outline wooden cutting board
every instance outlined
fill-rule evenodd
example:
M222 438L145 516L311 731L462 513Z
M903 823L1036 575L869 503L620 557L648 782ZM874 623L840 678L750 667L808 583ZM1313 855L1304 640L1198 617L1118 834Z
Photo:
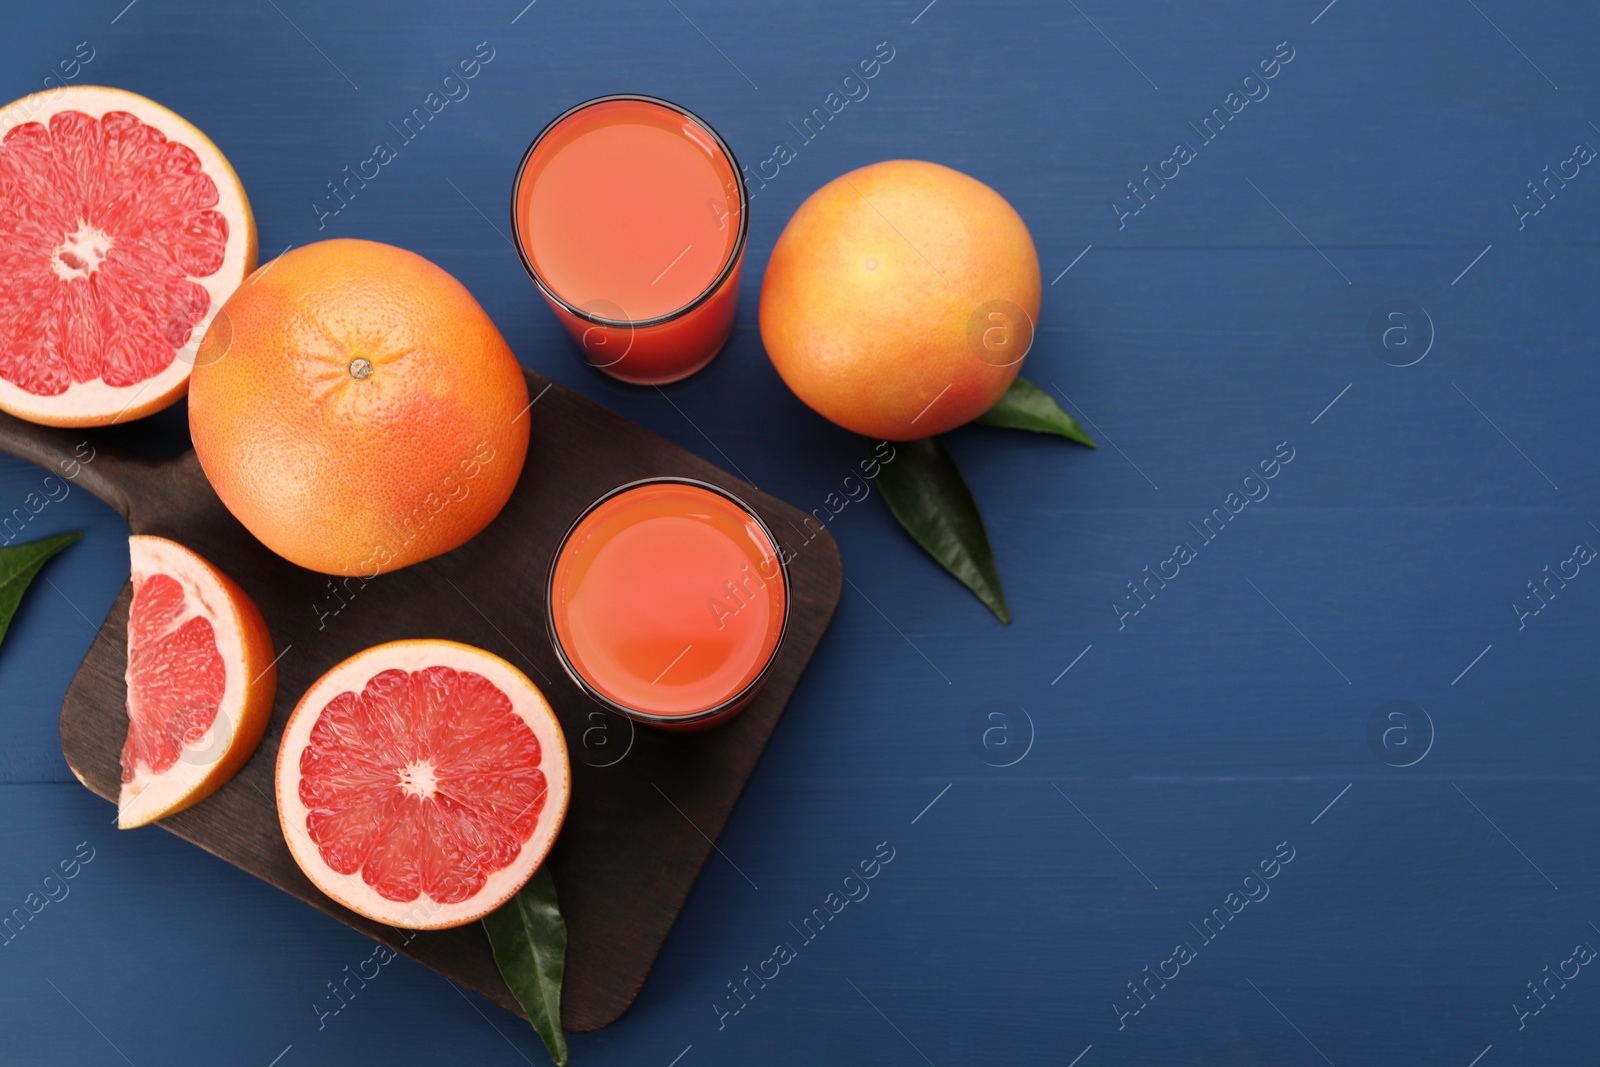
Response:
M0 413L0 449L73 479L125 515L134 533L166 536L193 548L229 574L260 605L281 656L274 716L258 751L236 778L208 799L159 825L520 1015L498 972L480 924L433 932L402 931L365 919L325 897L302 874L282 841L272 775L282 729L299 696L328 668L361 649L399 638L447 638L486 648L522 668L546 693L566 733L572 760L573 792L566 822L550 859L569 933L562 1025L572 1033L599 1029L623 1015L639 991L833 614L842 588L842 562L829 534L808 535L803 513L581 396L528 371L531 431L528 460L512 498L494 522L471 542L445 555L335 594L328 577L299 568L268 551L227 512L207 482L193 452L162 460L130 455L95 441L93 432L42 428ZM676 735L639 727L599 709L561 672L548 642L542 603L547 569L558 540L579 511L608 488L656 474L690 476L726 487L754 507L795 557L790 567L792 612L788 634L764 689L739 718L705 733ZM119 753L126 733L124 667L131 586L124 586L67 691L59 723L64 756L77 777L96 794L114 801L120 785Z

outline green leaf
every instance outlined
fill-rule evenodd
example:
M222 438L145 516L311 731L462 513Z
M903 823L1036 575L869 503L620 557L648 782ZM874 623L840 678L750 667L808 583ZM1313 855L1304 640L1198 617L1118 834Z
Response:
M45 563L52 557L82 537L81 532L70 532L35 541L0 549L0 643L3 643L9 624L17 609L24 593Z
M1030 381L1018 376L1000 399L989 411L979 417L977 421L988 425L1057 434L1092 448L1098 444L1082 430L1079 425L1050 395Z
M568 1052L560 1017L560 999L567 941L567 934L548 864L544 864L512 899L482 920L501 974L537 1032L557 1067L568 1066Z
M971 590L1007 626L1011 618L984 525L973 496L948 450L939 438L934 437L894 444L897 451L892 461L883 463L878 481L893 516L930 555Z

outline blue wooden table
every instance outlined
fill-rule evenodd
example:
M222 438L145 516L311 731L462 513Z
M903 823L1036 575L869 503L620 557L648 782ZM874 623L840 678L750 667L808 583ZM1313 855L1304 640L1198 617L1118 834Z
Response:
M832 628L636 1006L617 1025L571 1041L575 1064L1479 1064L1593 1064L1600 977L1586 968L1600 942L1600 797L1596 793L1600 496L1593 313L1600 227L1600 98L1593 5L1499 0L1221 2L957 0L783 4L703 0L314 3L309 0L97 0L10 6L0 36L0 98L41 89L46 76L132 88L172 107L206 130L238 167L259 220L263 258L327 236L362 236L416 249L464 280L527 364L807 509L836 493L865 446L800 405L763 357L754 312L763 267L786 218L815 187L880 158L928 158L969 172L1005 194L1031 226L1047 281L1039 336L1026 367L1102 442L1099 451L978 427L950 439L986 517L1017 622L1007 630L912 545L874 498L833 519L851 582ZM125 525L77 489L32 517L26 534L87 531L33 589L0 653L0 912L22 906L66 860L76 873L0 945L0 1061L10 1064L544 1063L527 1025L401 957L339 1001L330 992L373 955L365 938L155 828L121 834L60 758L55 716L68 681L126 575ZM573 102L617 90L656 93L705 115L757 174L741 314L732 344L706 372L662 392L621 387L582 366L516 261L504 215L514 164L540 125ZM328 193L433 92L446 103L352 199ZM878 52L893 56L810 141L794 128ZM809 941L800 928L862 860L893 859ZM152 451L184 447L182 408L118 435ZM0 514L22 504L43 473L0 459ZM475 54L484 64L465 89L445 76Z

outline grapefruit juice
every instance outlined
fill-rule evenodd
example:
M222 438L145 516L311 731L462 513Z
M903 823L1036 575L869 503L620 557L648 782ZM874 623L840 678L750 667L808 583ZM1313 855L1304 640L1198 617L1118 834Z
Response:
M666 728L693 729L716 724L738 712L756 692L783 639L789 607L786 569L770 531L742 502L714 486L689 480L656 479L617 488L587 509L564 538L550 571L547 612L554 646L567 672L592 698L629 717Z
M650 97L605 97L575 107L552 122L530 146L519 171L513 194L512 219L523 264L591 363L622 380L651 385L677 380L701 368L721 349L731 331L746 232L747 191L730 149L708 125L681 108Z

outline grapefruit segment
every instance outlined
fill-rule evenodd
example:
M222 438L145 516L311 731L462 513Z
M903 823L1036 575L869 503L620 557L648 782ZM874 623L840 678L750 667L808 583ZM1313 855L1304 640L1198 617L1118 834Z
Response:
M543 861L562 825L571 789L566 744L553 713L539 689L515 667L486 651L448 641L411 639L373 647L334 667L308 690L291 715L279 749L276 786L280 817L290 851L309 879L328 896L356 912L391 925L419 929L454 927L480 919L518 891Z
M128 623L127 699L128 729L122 753L122 782L118 806L118 826L125 829L144 825L198 803L232 777L256 749L267 725L276 689L276 664L270 635L257 607L237 585L197 554L170 540L149 536L130 537L133 594Z
M166 407L184 395L200 340L223 302L255 267L257 248L254 220L238 177L216 146L180 116L137 94L101 86L72 86L33 94L0 110L0 408L32 421L63 426L96 426L133 419Z

